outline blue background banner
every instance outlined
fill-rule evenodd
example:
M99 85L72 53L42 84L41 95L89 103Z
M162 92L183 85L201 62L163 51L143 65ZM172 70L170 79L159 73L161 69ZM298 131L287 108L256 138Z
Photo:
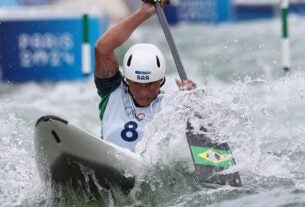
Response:
M170 24L174 24L182 21L200 23L204 22L211 23L217 23L227 21L231 19L232 4L231 0L189 0L185 1L180 1L180 3L175 5L170 5L165 8L165 13Z
M82 38L82 22L81 15L78 17L64 18L60 19L24 20L6 20L1 22L0 27L0 63L2 70L2 79L6 81L17 82L50 80L51 81L66 80L83 79L81 54ZM100 35L106 28L107 23L103 22L102 24L99 18L95 17L90 19L89 28L90 29L89 36L92 47L91 53L94 54L94 44ZM90 60L93 64L93 55Z
M8 7L13 6L17 6L34 5L40 5L49 3L54 1L56 0L1 0L0 2L0 6Z

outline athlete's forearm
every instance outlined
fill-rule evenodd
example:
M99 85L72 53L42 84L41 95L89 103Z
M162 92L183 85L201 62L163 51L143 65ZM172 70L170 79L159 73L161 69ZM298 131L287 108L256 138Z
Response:
M137 27L152 15L153 14L147 13L142 7L134 13L117 24L108 30L98 41L96 45L96 49L100 50L104 50L101 52L111 52L115 49L123 44L130 36Z
M97 42L95 46L95 73L97 77L102 78L108 78L116 74L119 68L119 64L116 56L114 50L123 44L130 36L137 27L147 19L151 17L155 13L155 9L153 5L147 4L143 4L140 9L111 28L102 36L100 38Z

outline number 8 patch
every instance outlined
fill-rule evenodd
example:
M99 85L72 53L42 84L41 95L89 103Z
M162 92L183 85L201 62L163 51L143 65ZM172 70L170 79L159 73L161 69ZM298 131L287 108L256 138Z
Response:
M137 140L138 136L138 132L135 130L138 128L138 124L136 122L132 121L129 122L124 125L124 130L122 130L121 135L122 139L129 142L133 142L133 141Z

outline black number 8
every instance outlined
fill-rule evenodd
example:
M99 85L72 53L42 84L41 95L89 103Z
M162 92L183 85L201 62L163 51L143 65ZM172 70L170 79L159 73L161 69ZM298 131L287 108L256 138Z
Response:
M129 142L133 142L133 141L137 140L138 136L138 132L136 130L138 127L137 123L133 121L131 121L127 123L124 126L124 130L122 130L121 135L122 139Z

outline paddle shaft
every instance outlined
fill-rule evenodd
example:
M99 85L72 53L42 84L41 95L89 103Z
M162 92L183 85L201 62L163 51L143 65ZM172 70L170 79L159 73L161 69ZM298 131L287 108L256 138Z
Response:
M155 6L156 4L156 8L159 20L166 38L171 51L177 68L181 81L188 80L187 76L184 69L183 65L176 46L172 35L166 18L162 8L159 1L157 0Z

